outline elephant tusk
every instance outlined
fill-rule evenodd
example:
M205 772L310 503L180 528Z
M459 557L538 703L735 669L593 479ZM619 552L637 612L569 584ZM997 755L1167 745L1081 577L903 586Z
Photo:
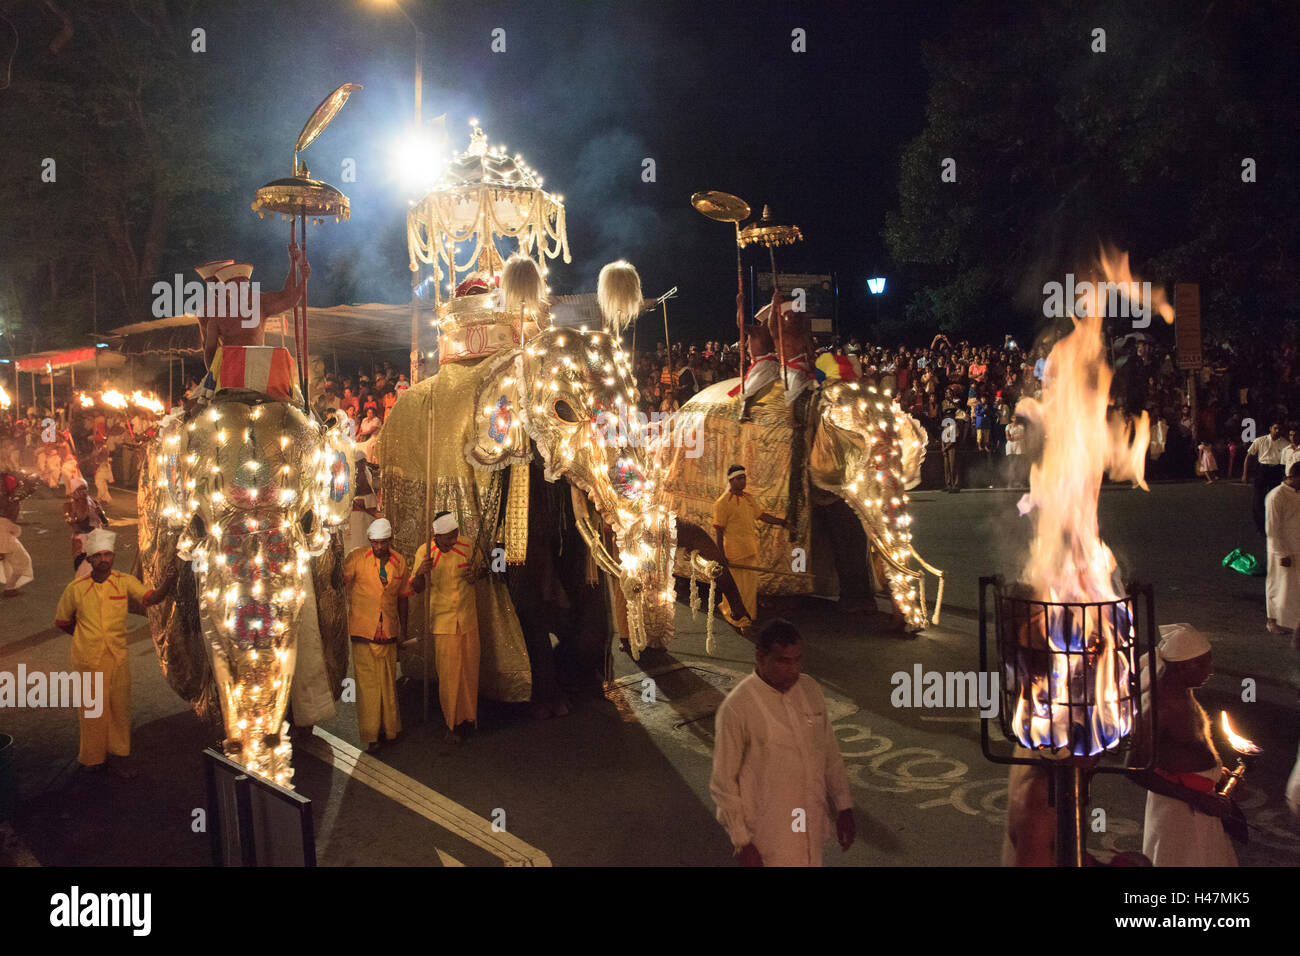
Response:
M591 505L584 493L577 489L573 489L572 499L575 513L575 523L584 540L588 546L597 565L600 569L618 579L623 578L624 570L619 562L615 560L606 547L592 519Z

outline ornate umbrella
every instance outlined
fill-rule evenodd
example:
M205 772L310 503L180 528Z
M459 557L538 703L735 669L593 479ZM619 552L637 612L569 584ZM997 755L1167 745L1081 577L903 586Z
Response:
M740 247L751 245L762 245L768 248L773 280L774 295L779 291L773 250L778 246L791 245L804 239L798 226L779 223L771 217L770 208L765 203L761 219L737 231L737 242ZM778 334L783 383L786 379L785 360L781 319L778 314L775 318Z
M751 214L751 207L737 196L716 190L695 192L690 201L695 209L707 217L716 221L733 223L736 227L737 245L737 269L738 291L737 318L740 350L740 373L742 381L741 399L743 402L743 385L745 374L745 336L743 314L743 270L741 258L740 223Z
M485 133L475 125L467 151L456 154L432 190L408 211L407 222L411 272L418 272L421 263L433 265L436 308L444 273L454 288L460 273L476 270L491 272L501 268L501 258L493 243L497 236L515 238L519 252L532 256L546 275L545 259L562 255L565 263L570 262L563 197L544 190L542 178L517 155L507 156L504 147L490 148ZM456 243L471 242L468 256L461 261L456 254Z
M301 250L305 262L307 247L306 225L310 219L319 225L329 216L338 221L350 218L350 204L346 195L328 183L310 178L306 164L299 161L298 154L315 140L347 101L352 92L362 89L359 84L349 83L341 86L324 99L305 124L295 144L292 176L272 181L258 189L251 207L263 219L267 213L279 213L291 223L291 240L295 239L295 226L301 222ZM301 305L294 305L294 331L299 363L300 384L304 401L308 400L309 372L306 282L303 282Z

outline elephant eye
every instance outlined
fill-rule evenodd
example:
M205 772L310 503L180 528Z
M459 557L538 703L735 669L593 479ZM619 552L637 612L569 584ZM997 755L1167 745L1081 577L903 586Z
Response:
M553 407L556 415L562 420L568 423L577 423L581 420L579 416L567 400L561 398L556 400Z

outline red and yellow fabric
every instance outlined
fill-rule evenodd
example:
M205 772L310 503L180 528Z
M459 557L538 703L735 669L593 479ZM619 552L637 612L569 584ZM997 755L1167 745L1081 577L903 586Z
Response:
M829 383L836 380L855 381L859 378L848 357L834 355L829 351L819 356L815 367L825 375L824 381Z
M477 621L474 586L463 578L462 571L469 566L469 543L459 539L446 554L433 545L421 545L415 555L413 567L419 568L428 554L432 553L432 567L429 573L429 613L428 630L435 634L450 633L460 628L477 630Z
M447 727L453 730L464 722L476 723L481 649L477 621L474 586L463 578L463 570L469 566L469 544L460 539L446 554L431 545L421 545L414 559L414 566L418 568L430 552L433 556L433 566L429 574L429 629L435 644L435 666L438 677L440 702Z
M134 576L113 571L103 583L97 583L90 577L79 578L67 585L56 607L56 626L74 628L71 652L72 667L76 670L102 676L93 678L102 689L103 704L97 716L87 716L85 709L79 710L80 741L78 761L86 767L103 764L108 754L125 757L130 754L130 673L127 653L125 624L131 600L142 601L152 592Z
M344 561L344 584L349 597L349 632L352 636L388 642L396 641L400 636L400 622L397 605L398 599L409 595L408 566L404 558L395 551L391 551L386 565L387 584L380 580L380 563L371 546L354 549Z
M744 493L737 495L728 491L718 498L713 508L713 526L724 531L724 546L727 562L752 565L758 561L759 553L758 519L763 510L754 497ZM758 572L733 567L731 572L745 606L745 614L752 618L757 615ZM739 623L740 616L724 597L723 604L724 617L733 624Z
M352 551L345 560L344 581L349 597L349 631L352 636L354 674L357 693L356 702L359 733L363 747L377 742L381 729L391 742L402 730L396 690L397 664L397 641L401 635L397 601L409 593L408 568L401 555L391 551L386 566L387 583L379 580L380 564L371 547L362 547Z
M286 348L266 346L218 346L210 369L215 385L214 391L225 389L246 389L261 392L281 401L294 401L294 385L298 379L296 364L291 353Z

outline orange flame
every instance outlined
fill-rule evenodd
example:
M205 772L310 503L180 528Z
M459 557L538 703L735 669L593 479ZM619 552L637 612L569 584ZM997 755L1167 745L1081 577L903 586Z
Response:
M128 399L120 391L113 389L101 393L100 399L104 404L116 409L125 409L128 404Z
M138 407L148 410L160 415L164 412L164 407L160 400L151 393L146 394L136 389L130 397L130 402Z
M1145 490L1144 467L1150 428L1145 412L1132 422L1108 406L1113 372L1106 361L1102 327L1103 302L1097 296L1087 303L1086 314L1075 322L1072 332L1055 345L1047 360L1041 399L1023 398L1016 407L1043 435L1042 457L1030 470L1030 490L1018 503L1021 514L1035 513L1035 537L1021 578L1037 599L1050 602L1107 602L1121 596L1116 560L1098 533L1097 504L1103 476L1132 481ZM1048 605L1042 622L1050 646L1033 649L1050 652L1050 673L1033 674L1021 692L1013 727L1027 747L1082 747L1072 733L1082 723L1090 738L1082 752L1094 754L1113 746L1132 729L1132 709L1120 692L1131 676L1125 652L1135 639L1127 606L1065 609ZM1127 255L1102 250L1099 266L1108 281L1132 288ZM1080 684L1091 677L1091 693L1082 696Z
M1099 255L1099 263L1107 281L1118 288L1119 295L1128 299L1130 303L1138 302L1143 283L1132 275L1129 264L1129 254L1102 244ZM1173 324L1175 315L1174 309L1167 299L1163 287L1152 285L1149 306L1153 312L1158 312L1167 324ZM1101 303L1097 301L1089 311L1101 312Z
M1230 745L1237 753L1246 755L1262 753L1262 749L1248 739L1236 733L1230 723L1228 713L1224 710L1221 714L1221 727Z
M94 407L95 399L91 396L84 392L80 392L77 397L81 407L86 408Z
M0 385L0 409L7 409L11 407L12 401L7 391Z

